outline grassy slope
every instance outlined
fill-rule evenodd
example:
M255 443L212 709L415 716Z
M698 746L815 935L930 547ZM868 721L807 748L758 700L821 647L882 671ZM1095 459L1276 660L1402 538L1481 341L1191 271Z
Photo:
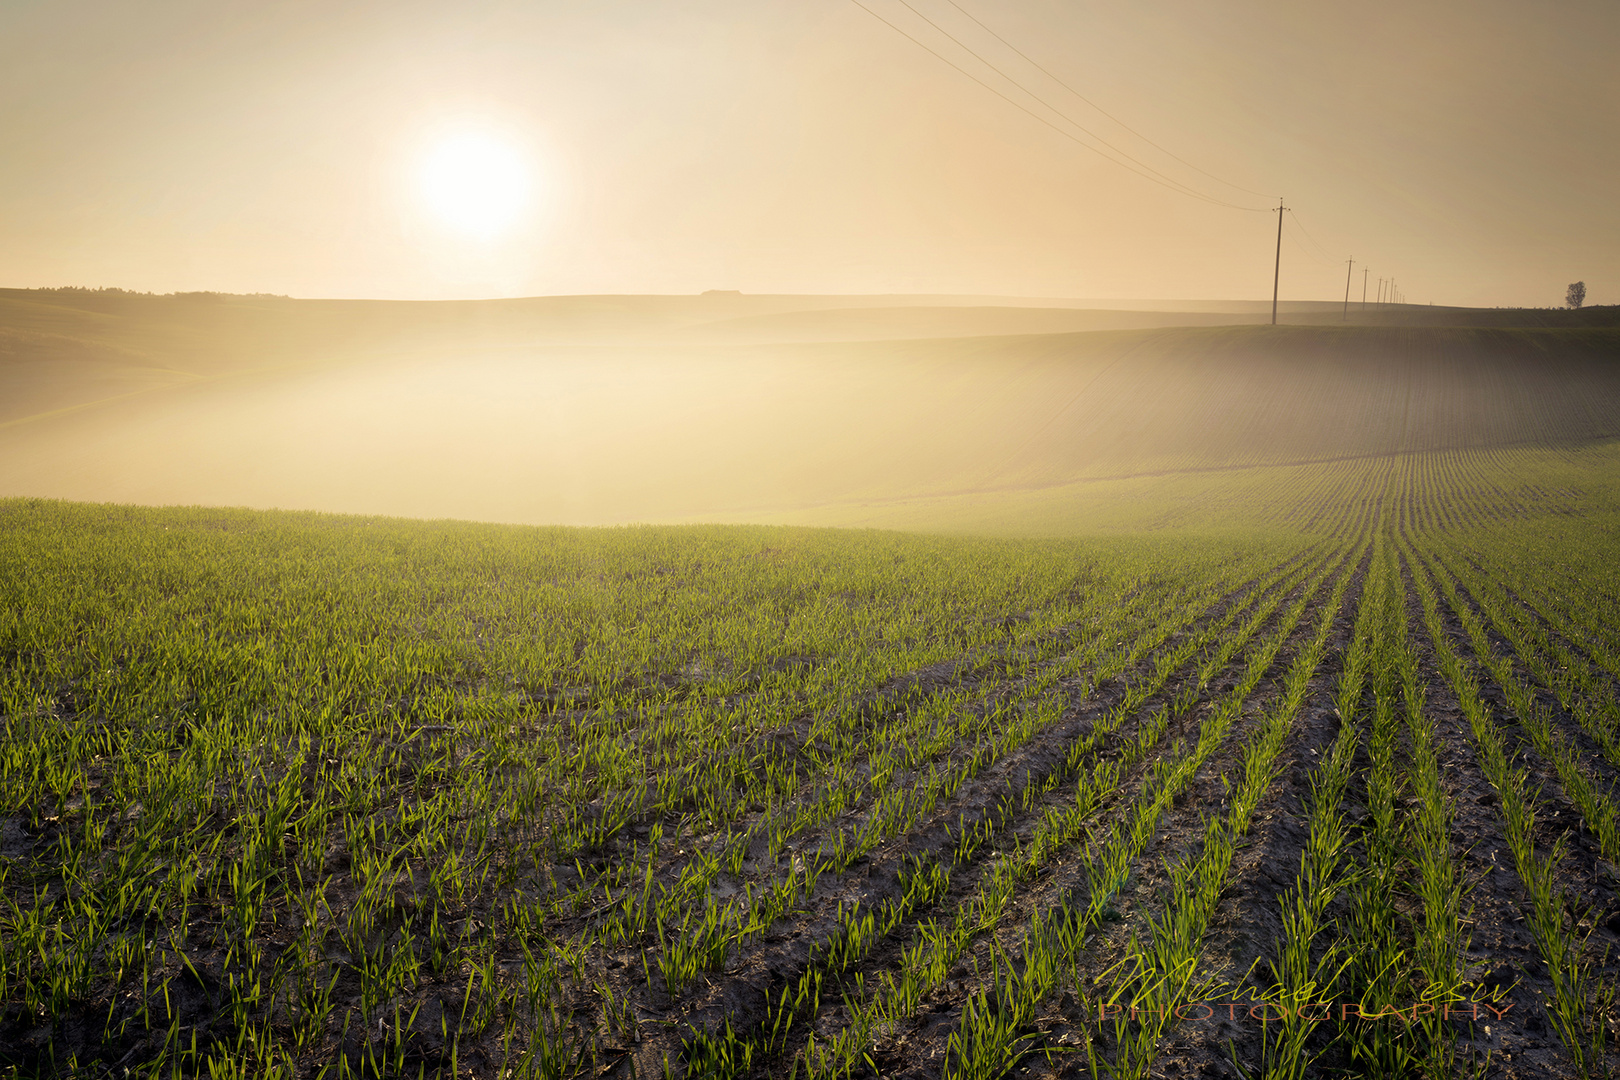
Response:
M1574 446L1517 446L1485 450L1421 451L1403 455L1348 458L1341 461L1225 468L1076 481L1048 486L966 494L843 502L773 513L740 513L726 520L858 528L879 528L1023 537L1113 534L1139 535L1144 531L1244 532L1261 526L1315 530L1324 515L1347 512L1362 496L1354 480L1369 470L1408 460L1464 470L1472 484L1471 494L1485 507L1532 507L1538 515L1606 513L1620 501L1620 440L1601 440ZM1308 514L1297 509L1304 503L1319 508Z
M278 513L0 502L0 901L0 1070L79 1076L73 1064L268 1076L273 1062L307 1078L344 1054L355 1071L398 1053L394 1074L507 1076L548 1032L564 1054L612 1062L633 1053L640 1076L693 1052L679 1040L730 1015L749 1039L763 1029L759 1004L813 965L807 944L835 933L827 914L896 897L900 855L941 861L959 884L921 911L967 937L975 974L1022 937L1030 911L1057 911L1074 838L1046 849L1030 840L1102 772L1056 773L1048 728L1090 698L1093 667L1129 677L1097 680L1100 701L1187 666L1166 688L1199 731L1227 715L1234 745L1280 711L1278 678L1300 650L1216 653L1249 617L1192 638L1199 611L1275 568L1292 611L1274 631L1280 648L1310 597L1293 588L1360 544L1374 506L1469 518L1464 539L1555 541L1561 575L1614 585L1600 540L1614 536L1619 505L1613 447L1443 452L1247 471L1256 481L1189 508L1187 490L1155 485L1138 493L1172 530L1110 539L1018 541L782 528L540 529ZM1137 929L1171 897L1162 867L1204 835L1207 815L1248 776L1234 747L1151 800L1169 830L1158 848L1132 853L1112 919ZM832 852L879 808L961 768L969 784L851 865ZM816 904L787 904L772 933L738 930L737 881L758 901L805 865L817 868ZM1223 916L1242 925L1297 867L1298 827L1274 857L1282 879L1238 862ZM1505 968L1518 895L1492 878L1474 955ZM880 993L898 949L856 957L865 986L831 976L820 1008ZM1030 861L1029 880L987 920L973 906L1009 848ZM965 1025L960 989L933 996L918 1043L933 1052ZM717 917L724 954L677 981L672 956ZM1106 757L1137 744L1151 717L1147 698L1126 699L1134 724L1098 749ZM1301 792L1321 736L1298 730L1289 751ZM1300 726L1329 715L1333 681L1322 673ZM1082 965L1113 963L1107 942L1092 938L1072 950ZM983 814L996 842L963 848L963 824ZM1149 755L1153 768L1183 756L1190 742L1166 738ZM1512 1024L1498 1047L1552 1053ZM1273 670L1248 707L1231 680ZM1442 748L1449 781L1473 759L1455 742ZM1287 785L1270 767L1256 771L1255 799ZM1131 803L1148 766L1137 762L1118 794ZM1523 998L1548 989L1542 965L1531 963ZM1565 877L1587 884L1590 840ZM1294 806L1275 791L1255 827ZM1356 926L1339 921L1331 938L1360 948ZM571 1075L574 1065L549 1059L533 1075ZM1234 1052L1253 1061L1257 1036L1245 1029ZM1171 1049L1204 1065L1228 1051ZM765 841L791 825L793 845L777 853ZM1549 559L1526 579L1557 587ZM1340 595L1311 618L1326 630ZM1462 871L1476 882L1490 844ZM1464 809L1493 812L1474 787ZM620 1032L611 1003L631 1003ZM909 941L907 922L879 937Z
M567 390L587 424L551 426L603 453L640 427L758 448L733 474L779 480L795 438L851 462L874 497L776 513L840 523L1058 534L1127 529L1118 538L1002 540L762 527L569 530L278 513L0 502L0 1066L53 1076L96 1064L268 1075L274 1062L311 1077L344 1054L356 1070L398 1053L403 1073L501 1075L528 1050L539 1076L632 1059L651 1076L695 1026L717 1031L721 1012L755 1038L766 993L810 970L809 941L830 941L829 920L924 856L991 880L1004 853L1046 851L1032 839L1096 772L1052 773L1047 726L1082 702L1175 673L1166 642L1190 668L1163 687L1199 730L1225 715L1239 736L1300 711L1289 756L1246 772L1233 749L1151 803L1166 817L1162 846L1123 864L1136 884L1107 910L1131 930L1172 902L1163 868L1202 836L1209 810L1257 775L1258 841L1215 886L1224 925L1253 926L1299 863L1297 825L1263 868L1267 822L1290 817L1281 764L1309 791L1345 637L1286 709L1279 684L1225 697L1242 673L1311 671L1283 619L1275 653L1216 651L1237 626L1180 622L1274 568L1280 601L1320 557L1408 519L1427 552L1454 540L1535 555L1513 580L1591 611L1602 642L1613 643L1611 541L1620 521L1620 441L1605 438L1613 332L1234 328L684 354L682 365L643 351L549 353L540 371L462 360L192 385L186 411L51 420L80 440L107 426L82 467L104 473L153 467L146 440L217 410L205 426L179 429L167 465L194 477L247 416L265 427L219 475L227 492L258 454L315 442L302 484L369 451L377 470L451 413L486 452L532 445L489 438L493 421L534 432L533 404ZM1481 784L1455 791L1456 844L1479 961L1522 976L1521 1013L1550 993L1545 964L1508 939L1528 908L1506 872L1494 875L1493 805ZM1029 911L1057 910L1056 863L989 921L966 884L922 913L974 933L973 972L1019 942ZM837 861L831 838L956 768L976 772L981 753L997 768L854 864ZM937 1058L967 1023L961 986L876 1049L885 1068ZM745 934L731 925L739 880L759 899L810 864L821 874L816 908L788 906L779 932ZM467 447L450 439L393 471L447 494L474 486ZM614 461L663 482L701 464L680 443L651 441ZM1546 1075L1572 1075L1545 1040L1501 1024L1493 1046ZM682 983L666 973L711 915L734 940ZM852 971L880 989L910 925ZM1559 888L1592 884L1591 814ZM960 852L966 810L1004 822L994 842ZM1470 745L1443 730L1447 784L1472 778ZM939 493L988 461L1010 479L995 491ZM1547 787L1539 850L1558 852L1568 819ZM708 379L669 428L670 374ZM1152 732L1144 695L1108 758ZM365 419L382 452L353 436L340 456L327 429ZM482 464L506 487L535 464L490 456ZM1085 474L1162 460L1182 471L1086 479ZM248 412L248 387L284 393L284 411ZM1164 1042L1201 1071L1229 1052ZM862 984L830 978L822 1003L861 1001ZM1349 630L1337 593L1313 623ZM1356 924L1341 920L1328 939L1364 951ZM1342 1066L1352 1050L1317 1039L1311 1050ZM1149 756L1155 768L1191 745L1168 739ZM797 831L781 856L764 841L787 822ZM1598 678L1588 706L1613 708L1612 686ZM937 727L950 736L915 762L909 756ZM1245 1030L1232 1051L1253 1064L1257 1041ZM778 405L738 434L762 394ZM1455 714L1426 662L1439 716ZM834 406L854 419L826 438ZM1079 962L1113 962L1090 942Z

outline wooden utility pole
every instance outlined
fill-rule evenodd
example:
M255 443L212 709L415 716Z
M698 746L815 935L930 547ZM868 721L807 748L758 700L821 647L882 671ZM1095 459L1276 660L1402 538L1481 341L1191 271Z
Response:
M1361 303L1362 312L1365 316L1365 311L1367 299L1368 281L1369 268L1364 267L1364 280L1363 295Z
M1283 222L1283 215L1286 209L1283 204L1283 200L1279 197L1279 206L1277 210L1279 215L1278 224L1276 254L1274 269L1274 289L1272 315L1272 326L1277 324L1278 288L1280 279L1280 251Z
M1344 311L1342 321L1347 321L1348 317L1348 303L1353 265L1354 259L1347 259L1347 276L1346 291L1344 305Z

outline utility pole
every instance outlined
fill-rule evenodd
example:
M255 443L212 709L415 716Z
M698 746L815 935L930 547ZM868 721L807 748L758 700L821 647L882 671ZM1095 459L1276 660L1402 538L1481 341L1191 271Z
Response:
M1376 301L1377 306L1382 306L1385 286L1385 279L1381 277L1379 283Z
M1361 308L1364 316L1367 301L1368 277L1369 269L1364 266L1364 281L1363 294L1361 302Z
M1280 251L1283 222L1283 215L1286 209L1283 204L1283 200L1279 197L1279 206L1277 210L1279 215L1277 236L1276 257L1274 268L1274 288L1272 318L1272 325L1277 325L1278 290L1280 279Z
M1347 278L1343 317L1341 321L1347 321L1348 317L1348 302L1349 298L1351 277L1354 259L1347 259Z

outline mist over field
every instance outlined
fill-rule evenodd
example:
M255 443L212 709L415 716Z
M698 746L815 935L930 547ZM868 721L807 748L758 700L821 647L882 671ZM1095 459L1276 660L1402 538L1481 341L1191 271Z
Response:
M1562 315L1416 309L1343 315L1331 305L1293 305L1278 328L1253 311L1129 311L946 298L636 297L418 304L13 291L0 296L0 494L157 504L239 505L528 523L600 524L683 520L884 521L884 505L906 502L909 524L927 524L917 505L947 499L937 524L961 526L977 495L1064 490L1065 520L1084 526L1085 482L1429 450L1586 441L1620 435L1620 331L1610 308Z

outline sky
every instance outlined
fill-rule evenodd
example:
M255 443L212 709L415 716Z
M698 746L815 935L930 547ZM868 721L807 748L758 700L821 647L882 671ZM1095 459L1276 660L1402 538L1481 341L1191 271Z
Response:
M1333 299L1393 277L1410 303L1555 306L1578 278L1592 303L1620 303L1620 5L1607 0L1360 3L1061 0L604 0L595 3L387 0L0 0L0 287L77 286L417 299L593 293L936 293L1099 298L1270 299L1279 196L1287 202L1280 288L1283 299ZM1031 98L923 20L924 15L1040 97ZM1069 121L1135 159L1130 172ZM900 34L885 19L990 86L986 87Z

